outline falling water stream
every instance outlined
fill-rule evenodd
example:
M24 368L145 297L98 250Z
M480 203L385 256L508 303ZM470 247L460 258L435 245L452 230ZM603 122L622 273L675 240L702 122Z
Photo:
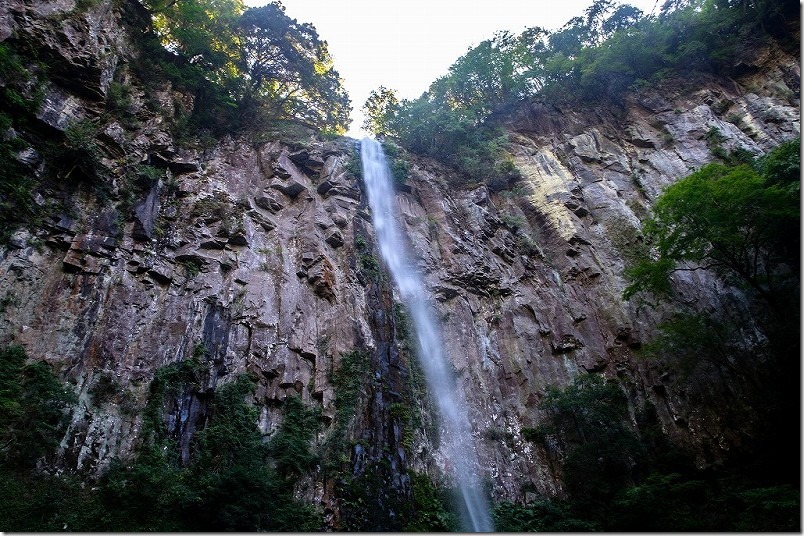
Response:
M380 143L365 137L361 142L361 154L363 178L367 188L374 226L381 255L388 268L413 321L414 330L418 340L419 360L426 377L429 389L435 400L442 424L441 441L450 472L458 489L460 499L459 510L462 515L465 531L482 532L492 532L493 527L487 503L475 470L477 465L463 397L443 353L439 327L434 317L420 274L406 251L405 243L397 226L393 211L394 193L390 171Z

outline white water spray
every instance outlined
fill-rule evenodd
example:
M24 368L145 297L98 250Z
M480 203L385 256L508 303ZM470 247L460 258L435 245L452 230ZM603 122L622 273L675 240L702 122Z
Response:
M488 507L475 471L477 465L462 394L452 375L442 351L441 337L420 276L408 255L393 213L394 192L389 168L380 143L365 137L361 143L361 154L363 178L367 188L374 226L381 254L410 313L419 346L419 360L426 376L429 389L435 399L442 423L442 445L461 498L465 530L476 532L492 532L493 527Z

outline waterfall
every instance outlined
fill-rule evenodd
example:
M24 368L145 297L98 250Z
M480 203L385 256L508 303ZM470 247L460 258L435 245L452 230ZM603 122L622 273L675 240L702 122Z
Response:
M406 252L405 243L394 219L394 191L389 168L379 142L365 137L361 143L362 172L368 193L374 227L381 255L387 266L412 319L417 340L419 361L427 379L428 388L434 397L441 421L442 447L459 494L459 507L465 531L492 532L493 528L488 506L475 471L477 465L463 397L442 350L440 331L425 291L421 276Z

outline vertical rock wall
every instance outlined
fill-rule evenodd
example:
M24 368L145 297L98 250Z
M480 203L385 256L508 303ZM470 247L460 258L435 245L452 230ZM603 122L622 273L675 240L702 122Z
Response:
M20 230L0 253L0 342L22 344L32 359L48 361L80 395L56 462L64 468L100 473L113 457L130 456L140 435L150 383L161 366L197 358L203 364L203 384L165 401L169 427L188 459L192 434L204 425L208 398L216 387L243 372L258 379L254 402L261 407L260 428L269 436L281 420L281 400L290 395L321 409L324 428L317 440L321 446L334 429L336 391L332 379L344 353L362 349L371 355L358 405L348 429L350 467L355 475L383 460L382 484L403 497L410 489L405 473L410 469L436 476L447 471L425 396L416 388L416 371L390 284L383 275L355 163L354 140L321 141L313 136L291 142L226 139L208 149L177 147L162 116L148 114L141 96L134 96L140 123L134 127L104 118L98 138L112 193L109 200L87 186L46 185L38 195L58 204L40 225ZM706 466L742 444L753 413L739 404L741 383L723 371L712 371L722 389L685 385L672 370L636 358L633 351L649 339L670 309L622 300L624 259L641 219L662 188L715 158L707 134L714 128L723 136L722 148L759 154L800 133L798 61L772 51L758 54L744 76L736 80L701 79L642 93L614 107L566 110L538 102L522 108L508 126L512 156L523 177L511 190L491 192L483 185L455 188L458 178L437 163L413 157L407 192L397 193L400 219L416 253L443 327L446 352L470 404L473 438L495 499L527 501L539 494L560 495L563 486L546 449L524 440L521 429L543 422L539 404L549 385L565 385L584 370L620 379L635 407L647 400L655 405L664 430ZM11 3L0 8L0 39L39 38L67 73L48 84L39 119L46 128L62 131L77 118L97 118L114 69L133 53L111 4L102 2L84 14L45 24L40 10L71 13L72 3ZM704 271L674 276L675 289L698 311L723 308L747 317L744 296ZM117 185L125 158L158 170L127 206ZM300 493L328 508L332 523L337 523L334 483L316 472L300 486ZM158 95L168 110L192 105L192 100L166 87ZM746 336L761 340L762 333L746 323Z

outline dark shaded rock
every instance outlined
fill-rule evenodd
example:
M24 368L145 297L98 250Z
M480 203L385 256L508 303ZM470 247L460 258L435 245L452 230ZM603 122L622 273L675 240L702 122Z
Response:
M315 294L331 302L335 300L335 292L334 292L336 281L334 268L328 259L324 258L322 262L317 263L309 269L308 274L307 281L313 288Z
M316 190L318 194L325 196L338 182L331 180L326 180L319 184Z
M153 236L155 222L159 212L159 205L158 184L154 184L150 190L147 197L135 207L135 224L132 233L132 237L137 240L150 240Z
M86 119L86 106L77 98L55 87L51 86L47 90L42 102L37 113L37 118L46 124L60 131L64 131L71 124Z
M273 162L271 165L271 169L274 175L283 179L287 179L291 178L291 173L284 167L278 162Z
M551 341L552 353L555 355L567 353L583 347L584 345L581 341L572 335L566 334L558 341Z
M69 250L65 256L62 261L64 271L73 273L80 272L83 268L84 263L83 260L84 255L74 250Z
M172 172L177 175L188 173L196 172L201 170L201 167L199 163L188 159L173 158L168 164L168 168Z
M459 290L455 288L451 287L443 286L436 286L432 289L435 294L435 299L440 302L445 302L450 300L454 298L459 295Z
M569 239L569 244L574 245L591 245L591 242L577 234L575 234Z
M258 224L267 232L272 230L276 227L276 223L269 218L263 215L258 211L253 209L246 212L246 213L254 222Z
M604 356L599 355L592 357L588 358L581 363L581 367L585 370L590 373L598 373L604 371L608 365L608 359Z
M325 242L329 244L334 248L338 248L344 245L344 240L342 234L336 230L333 231L325 238Z
M283 208L283 204L278 201L275 196L267 193L264 193L260 195L255 197L254 201L257 206L266 210L274 214L278 212Z
M309 250L302 253L301 259L302 265L305 269L309 269L310 267L324 259L324 255L316 251L311 251Z
M641 342L639 339L630 327L618 327L615 337L615 344L620 345L624 344L631 348L635 349L639 349L641 346Z
M168 271L164 270L165 266L155 266L147 271L148 275L158 283L164 285L171 283L173 278L173 270Z
M186 251L175 256L175 261L179 263L192 264L201 268L209 264L210 263L210 259L192 250L186 250Z
M349 186L339 186L332 189L329 193L334 196L336 195L345 197L359 201L361 200L360 190L357 188Z
M486 297L493 296L508 296L513 292L510 288L501 286L500 276L491 273L488 266L482 266L476 270L463 272L451 275L447 280L451 284L477 295Z
M278 181L272 181L269 187L278 190L292 199L295 199L298 195L307 190L306 186L295 180L291 180L286 182Z
M79 234L74 237L71 244L71 250L79 252L92 254L105 257L110 257L112 251L116 249L118 243L116 238L102 235L88 234Z
M228 243L234 246L247 246L249 245L247 237L242 233L235 233L229 238Z
M221 240L215 239L210 239L212 240L202 241L199 245L199 249L210 249L221 250L225 248L226 242Z
M309 158L310 154L307 149L301 149L301 150L288 154L288 158L295 163L299 165L304 165Z
M342 229L348 226L348 220L345 216L341 214L336 212L331 215L331 219L336 226Z
M29 147L20 151L15 155L15 159L20 163L30 168L34 168L38 166L42 161L42 157L33 147Z

